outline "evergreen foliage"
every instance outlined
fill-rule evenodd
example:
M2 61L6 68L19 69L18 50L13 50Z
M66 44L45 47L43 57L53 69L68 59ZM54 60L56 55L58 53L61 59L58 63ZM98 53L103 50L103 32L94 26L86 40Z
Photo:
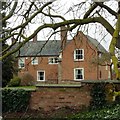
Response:
M14 78L13 77L14 68L13 65L14 61L13 56L12 54L11 56L7 57L6 58L2 60L2 87L4 87L9 83L10 79ZM1 38L4 39L7 35L8 34L4 32L6 28L7 24L7 21L4 21L2 24L1 34ZM8 44L4 41L2 41L2 51L4 51L8 46ZM7 6L6 2L2 2L1 5L2 5L2 9L5 10ZM6 14L5 12L0 12L0 14L1 14L3 18L4 16L5 18ZM2 55L6 54L8 52L3 52Z
M8 85L10 87L16 87L20 85L21 80L18 76L14 76L13 79L11 79Z
M92 99L90 103L90 108L93 109L99 109L103 108L106 104L106 102L105 98L106 98L104 84L98 84L100 83L96 84L98 83L94 84L91 90L91 95Z
M116 105L109 107L111 108L106 108L99 110L95 111L97 110L88 112L80 113L75 115L68 119L71 120L88 120L86 119L91 120L119 120L120 118L120 105L118 104Z
M25 111L25 109L27 109L28 104L29 106L30 92L20 89L16 90L4 89L2 91L2 111L5 112L16 112Z
M14 68L13 66L14 62L13 56L12 55L6 58L7 59L2 60L2 87L4 87L9 83L10 79L12 79L13 78ZM2 49L5 49L7 46L8 45L3 42L2 45Z

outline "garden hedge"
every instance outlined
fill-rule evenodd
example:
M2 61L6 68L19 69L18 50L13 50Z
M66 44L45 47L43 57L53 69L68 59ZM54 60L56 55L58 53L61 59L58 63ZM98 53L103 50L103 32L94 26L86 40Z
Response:
M31 92L27 91L21 89L15 90L6 89L3 89L2 92L2 111L5 112L12 112L25 111L27 108L29 104L30 94L30 93Z

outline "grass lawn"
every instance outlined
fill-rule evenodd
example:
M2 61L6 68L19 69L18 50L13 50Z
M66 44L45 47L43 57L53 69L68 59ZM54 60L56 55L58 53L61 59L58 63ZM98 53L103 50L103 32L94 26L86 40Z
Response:
M23 89L29 91L35 91L36 90L36 86L20 86L16 87L5 87L2 89L12 89L10 90Z

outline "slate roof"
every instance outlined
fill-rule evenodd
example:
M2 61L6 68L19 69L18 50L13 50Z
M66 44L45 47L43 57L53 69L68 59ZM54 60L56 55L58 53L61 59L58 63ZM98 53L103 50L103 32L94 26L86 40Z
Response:
M50 41L45 42L47 41L37 41L35 42L31 41L24 45L20 50L20 55L18 56L27 56L25 57L30 56L58 56L60 51L61 51L61 41L59 40L48 40ZM95 39L91 38L92 37L87 36L88 39L98 50L99 51L104 53L107 52L103 46ZM67 43L68 45L71 40L68 40Z
M93 37L87 36L86 36L91 43L97 48L99 52L106 53L107 52L105 48L95 39L91 38Z
M49 55L55 56L59 55L59 53L61 49L61 41L59 40L52 40L48 41L47 42L45 41L37 41L35 42L31 41L24 45L20 50L20 56L51 56Z

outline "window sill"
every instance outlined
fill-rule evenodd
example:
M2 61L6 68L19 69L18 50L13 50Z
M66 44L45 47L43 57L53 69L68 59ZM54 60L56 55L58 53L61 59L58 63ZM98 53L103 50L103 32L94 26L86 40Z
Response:
M59 63L47 63L50 65L57 65Z
M78 79L80 80L74 79L74 81L83 81L85 79Z
M37 64L30 64L33 65L39 65Z
M85 60L83 59L74 59L75 62L81 62L79 61L83 62Z
M19 69L25 69L25 67L19 67Z
M45 80L37 80L37 82L45 82Z

